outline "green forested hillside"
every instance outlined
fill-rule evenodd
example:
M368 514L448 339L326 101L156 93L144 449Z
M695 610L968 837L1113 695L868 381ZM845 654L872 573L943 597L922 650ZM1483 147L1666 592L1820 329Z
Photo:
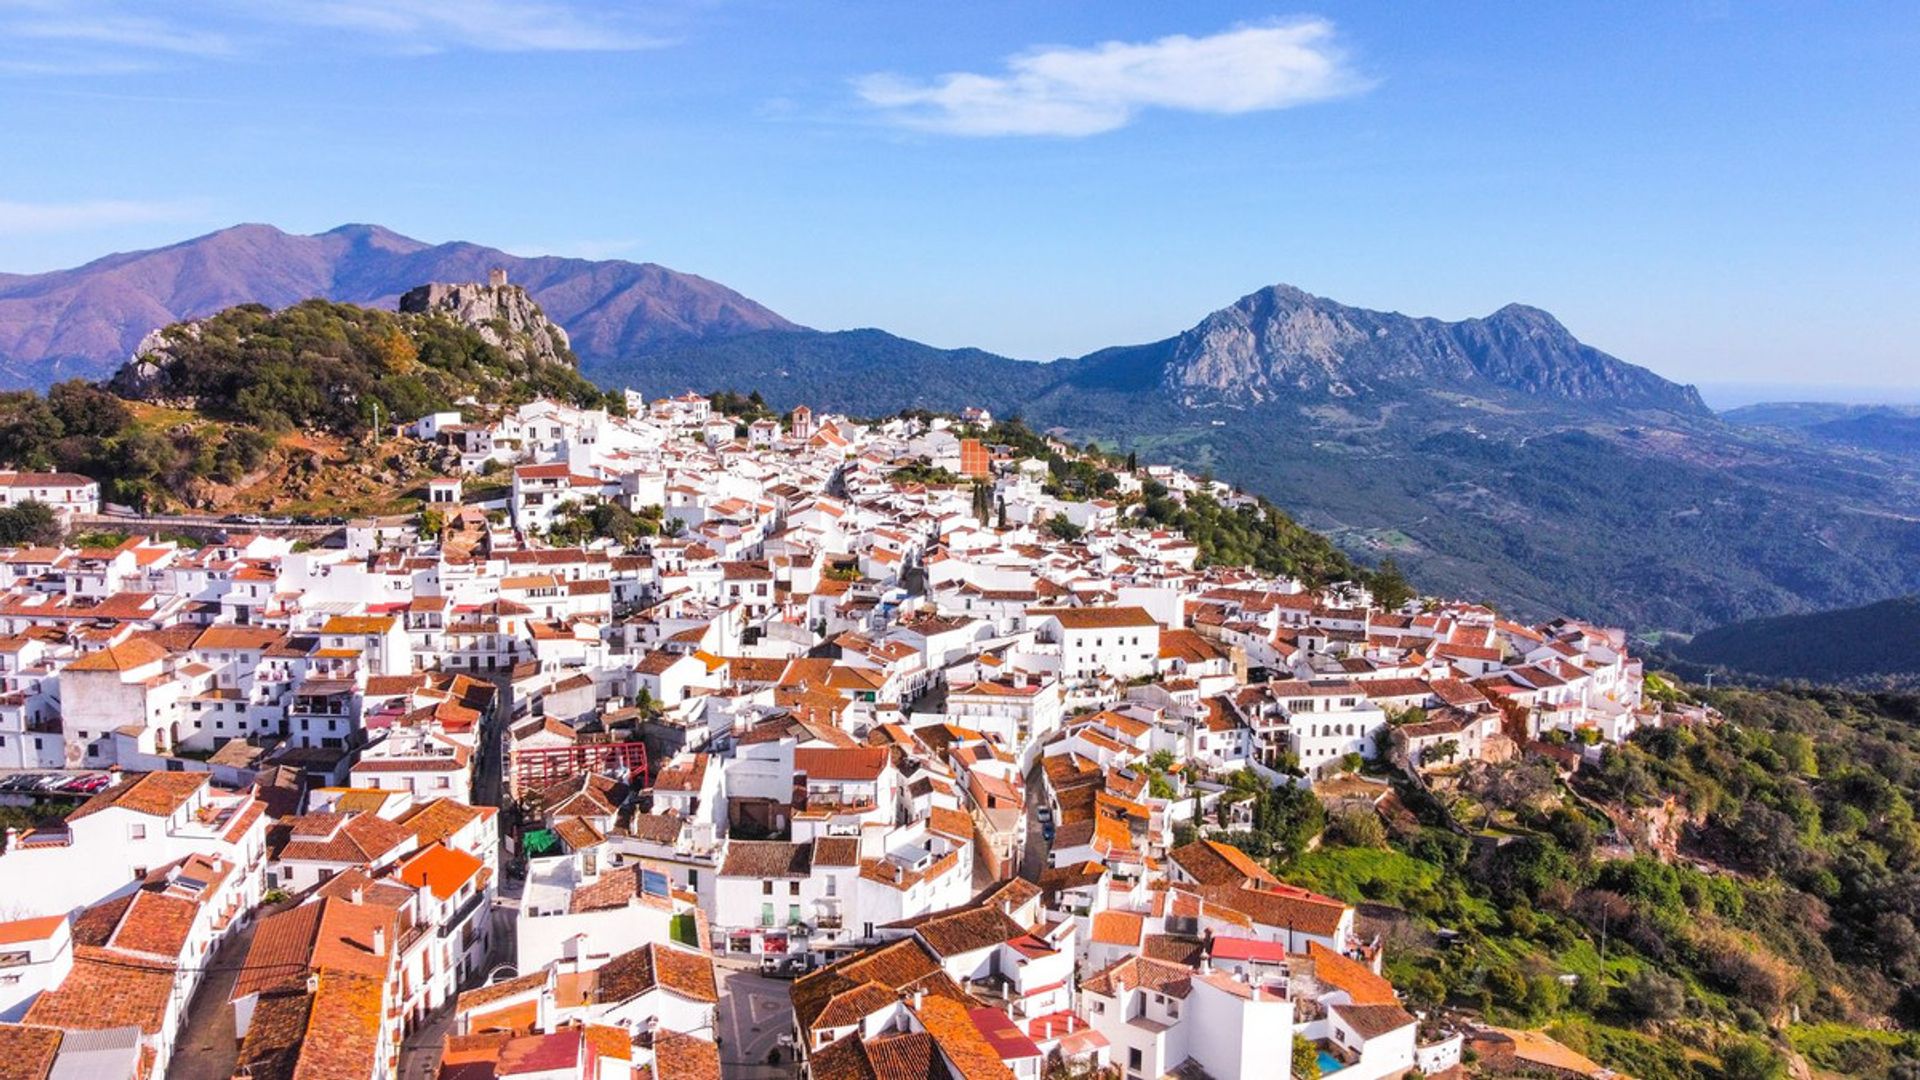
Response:
M1920 596L1909 596L1855 608L1744 621L1700 633L1675 650L1680 659L1739 675L1859 685L1911 686L1920 682Z
M1321 827L1319 806L1245 787L1259 805L1255 833L1233 838L1289 880L1351 900L1386 905L1370 911L1388 927L1388 973L1415 1004L1444 1004L1517 1026L1539 1025L1598 1060L1643 1080L1736 1080L1782 1076L1796 1053L1821 1077L1910 1078L1920 1057L1920 851L1920 696L1732 690L1704 696L1725 715L1725 724L1643 732L1564 785L1542 761L1471 767L1425 791L1405 786L1384 830L1370 815L1334 814L1317 850L1305 842ZM1635 837L1615 836L1615 822L1634 822Z
M459 397L472 396L490 402L526 401L539 394L582 403L600 400L598 389L582 377L561 336L539 345L556 348L563 362L543 361L533 348L490 344L479 330L443 317L392 312L311 299L277 312L252 304L231 308L209 318L167 328L159 351L125 365L109 387L126 397L158 401L189 401L206 415L271 428L306 427L346 434L368 430L376 419L401 422L452 406Z

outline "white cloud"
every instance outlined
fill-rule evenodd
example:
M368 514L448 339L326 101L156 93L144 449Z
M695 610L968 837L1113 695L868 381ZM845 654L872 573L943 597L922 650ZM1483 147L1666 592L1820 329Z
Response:
M0 234L54 233L82 231L123 225L188 220L200 214L200 208L191 203L120 200L102 200L56 203L38 203L0 200Z
M1220 115L1287 108L1365 91L1371 83L1352 71L1327 19L1308 19L1239 27L1206 37L1175 35L1144 43L1107 42L1090 48L1046 48L1010 57L1003 74L952 73L927 81L880 73L855 80L857 94L899 124L921 130L968 136L1035 135L1078 137L1116 130L1150 107Z
M96 10L89 13L22 18L8 22L5 30L15 38L82 44L125 47L145 51L201 56L229 55L235 46L227 34L172 26L156 18Z

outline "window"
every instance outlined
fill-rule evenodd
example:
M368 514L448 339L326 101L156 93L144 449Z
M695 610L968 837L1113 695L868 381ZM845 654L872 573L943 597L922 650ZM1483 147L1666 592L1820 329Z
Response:
M133 823L128 826L128 831L129 839L134 841L145 840L147 833L145 823Z
M1140 1048L1135 1047L1129 1049L1129 1069L1138 1071L1143 1066L1143 1056Z
M837 896L837 878L830 875L825 879L825 895L829 897L833 897Z
M763 880L763 895L772 895L773 891L773 882L770 880Z
M763 902L761 912L761 926L770 928L773 924L774 914L774 905L770 902Z
M697 889L699 882L699 872L697 868L690 868L688 871L688 885L690 889Z
M797 904L790 904L788 907L788 920L789 924L798 924L802 922L801 905Z
M798 896L800 892L800 881L796 879L788 882L788 891L790 896Z

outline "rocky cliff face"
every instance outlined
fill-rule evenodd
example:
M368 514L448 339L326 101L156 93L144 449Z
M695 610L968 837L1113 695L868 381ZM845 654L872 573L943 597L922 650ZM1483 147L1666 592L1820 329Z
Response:
M1696 392L1580 343L1546 311L1513 304L1485 318L1454 322L1348 307L1283 284L1256 292L1213 314L1173 341L1163 372L1163 386L1189 404L1210 400L1258 403L1285 397L1351 397L1444 386L1471 392L1475 386L1579 402L1656 407L1691 413L1706 411Z
M475 331L484 341L520 359L578 367L566 331L549 319L524 289L517 285L498 282L449 284L433 283L416 287L401 295L398 307L402 314L445 316Z

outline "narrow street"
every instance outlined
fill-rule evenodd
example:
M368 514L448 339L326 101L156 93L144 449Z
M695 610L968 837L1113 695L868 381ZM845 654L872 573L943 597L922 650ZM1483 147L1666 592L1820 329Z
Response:
M1044 793L1044 770L1037 760L1024 779L1027 796L1025 810L1026 830L1018 876L1037 884L1048 863L1048 846L1045 840L1043 827L1038 816L1040 807L1046 804Z
M255 920L231 936L209 960L210 969L197 989L185 1017L185 1024L177 1037L166 1075L173 1080L230 1080L236 1073L238 1050L234 1011L228 1002L239 972L248 953L259 920Z

